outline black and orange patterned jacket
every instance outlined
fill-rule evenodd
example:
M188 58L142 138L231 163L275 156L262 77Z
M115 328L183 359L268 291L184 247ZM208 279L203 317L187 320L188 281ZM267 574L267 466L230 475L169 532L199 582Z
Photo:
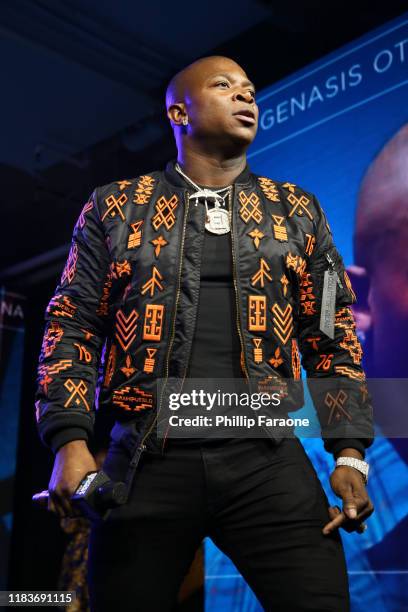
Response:
M156 383L157 378L186 377L199 300L200 268L204 235L205 207L188 200L192 191L170 162L165 170L96 188L80 215L74 230L72 246L59 284L46 310L46 326L40 358L36 413L39 431L43 442L55 450L71 439L87 439L93 430L95 395L117 413L118 418L131 416L137 424L138 438L144 441L151 431L157 415L158 402ZM299 380L301 362L310 378L339 377L355 381L365 381L361 365L362 353L350 307L355 297L341 257L336 248L325 216L315 196L290 183L283 183L254 175L247 167L236 180L230 192L230 211L233 270L237 307L237 327L242 347L241 368L245 377L264 381L277 377ZM316 392L314 399L324 439L329 428L345 432L351 423L361 422L371 428L367 396L355 394L339 405ZM338 272L334 340L319 330L323 275L330 266ZM334 453L348 445L364 449L371 440L326 439L325 447Z

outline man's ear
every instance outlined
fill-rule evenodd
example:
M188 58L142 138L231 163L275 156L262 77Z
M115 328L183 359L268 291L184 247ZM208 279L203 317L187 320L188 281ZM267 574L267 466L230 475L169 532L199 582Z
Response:
M352 310L356 320L357 330L365 334L371 329L373 321L369 301L370 279L367 270L364 268L356 265L347 266L347 272L351 282L354 291L357 297L357 301L352 306Z
M182 125L183 118L187 115L184 103L175 103L171 104L167 110L167 115L173 125Z

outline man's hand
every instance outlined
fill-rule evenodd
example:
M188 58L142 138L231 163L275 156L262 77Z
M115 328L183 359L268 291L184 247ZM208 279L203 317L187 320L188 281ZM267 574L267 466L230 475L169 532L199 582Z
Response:
M97 465L84 440L76 440L68 443L61 447L58 451L55 458L53 470L48 488L49 493L48 510L56 513L61 518L79 515L73 508L70 499L82 479L86 473L97 470Z
M362 474L359 473L355 468L347 466L340 466L335 468L330 477L330 481L332 489L336 495L342 499L343 503L343 509L342 511L336 506L329 508L329 515L332 520L323 527L323 534L326 535L332 532L340 526L349 532L358 531L361 533L361 523L373 513L374 507L367 493ZM345 449L340 456L354 456L361 459L361 455L358 451L350 452L344 452L351 449Z

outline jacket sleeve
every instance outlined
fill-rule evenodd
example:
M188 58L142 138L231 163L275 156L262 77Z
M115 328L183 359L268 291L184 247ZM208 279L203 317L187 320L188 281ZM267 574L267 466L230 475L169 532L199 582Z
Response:
M35 401L37 426L42 442L56 452L60 446L72 440L79 439L87 440L93 434L95 389L102 347L106 336L106 291L109 286L110 260L103 227L98 210L96 189L83 209L74 228L71 248L59 283L45 313L45 328L39 360L37 386Z
M356 334L356 325L350 305L357 301L341 256L336 247L325 215L317 199L314 196L315 222L315 239L313 251L309 255L306 268L300 279L300 290L298 332L299 347L302 355L302 364L307 374L308 387L320 422L325 449L336 456L343 448L350 447L355 448L365 455L365 449L373 443L372 405L362 365L362 348ZM334 321L334 339L331 338L320 329L320 319L325 271L335 271L337 275Z

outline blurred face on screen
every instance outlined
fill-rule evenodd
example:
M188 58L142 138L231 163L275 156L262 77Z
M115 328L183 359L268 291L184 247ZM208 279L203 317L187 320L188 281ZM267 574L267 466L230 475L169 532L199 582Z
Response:
M373 359L377 375L392 376L406 376L408 372L408 361L406 357L408 340L408 123L387 143L371 165L363 179L358 202L355 243L356 247L357 263L363 266L368 273L369 287L367 299L373 342Z
M258 108L255 102L255 91L253 85L242 68L231 59L216 56L201 59L187 67L172 79L166 95L166 103L169 117L175 130L177 145L181 144L180 138L192 140L203 149L218 148L232 152L249 146L255 137L258 124ZM182 122L184 117L188 118L188 125L183 127Z

